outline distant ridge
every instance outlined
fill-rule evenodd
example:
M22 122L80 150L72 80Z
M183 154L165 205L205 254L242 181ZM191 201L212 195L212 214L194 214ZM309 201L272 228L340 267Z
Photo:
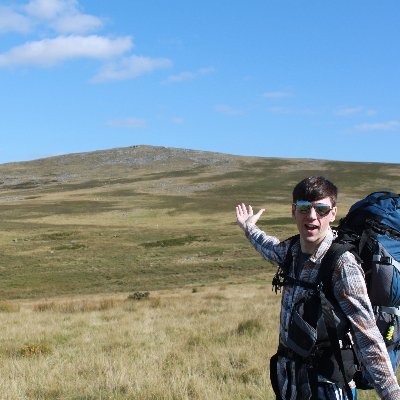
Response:
M222 159L226 160L243 159L266 159L289 160L317 162L331 162L344 163L365 164L369 165L374 164L383 164L392 165L394 163L343 161L313 158L290 158L259 156L245 156L226 153L203 150L147 145L133 145L126 147L120 147L87 152L71 153L46 157L30 160L0 164L0 170L6 169L10 166L28 165L41 167L44 164L56 166L59 165L64 167L77 162L88 162L93 161L98 162L103 159L105 162L114 163L126 163L132 165L147 165L151 163L175 157L183 158L202 163L217 161Z
M363 162L347 162L313 159L290 159L232 155L223 153L178 148L144 145L132 145L134 146L78 153L73 153L28 161L9 163L0 165L0 188L31 188L43 186L91 181L101 179L115 179L124 177L155 173L174 173L178 175L180 171L187 171L200 168L211 174L233 173L233 171L242 171L247 168L251 174L251 165L257 165L256 170L264 164L275 168L285 166L285 170L310 171L305 174L313 174L317 173L335 175L335 171L341 172L345 171L349 174L361 173L382 171L382 179L387 174L399 178L400 164L391 164Z
M48 183L80 181L100 177L115 177L126 174L138 169L150 172L176 170L184 170L199 166L219 166L237 163L243 157L228 155L221 153L155 146L140 145L89 152L66 154L28 161L16 162L0 165L0 184L6 187L17 185L24 181L28 181L40 183ZM254 159L249 157L245 158Z

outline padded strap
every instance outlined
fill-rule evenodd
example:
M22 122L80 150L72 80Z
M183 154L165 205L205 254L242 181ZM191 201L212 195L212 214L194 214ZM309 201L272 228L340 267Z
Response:
M393 315L400 316L400 307L396 307L378 306L373 306L373 308L374 312L379 313L377 312L382 312Z
M281 396L278 381L278 376L277 378L278 373L277 369L278 357L278 353L277 353L271 357L270 362L270 379L272 387L276 397L276 400L284 400Z
M347 380L343 359L341 353L340 344L337 332L337 328L335 322L335 317L333 311L333 307L328 300L323 292L320 293L323 317L327 330L328 334L335 358L338 364L341 373L343 378L343 383L346 394L349 400L353 400L353 394L351 389Z
M389 265L393 265L400 273L400 263L392 257L377 255L376 254L372 256L372 261L377 263Z

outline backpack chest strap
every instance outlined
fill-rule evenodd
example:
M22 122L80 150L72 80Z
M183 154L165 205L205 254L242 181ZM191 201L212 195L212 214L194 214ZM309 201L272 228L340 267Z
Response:
M286 275L284 282L283 281L283 286L299 286L305 289L313 290L316 291L320 291L322 288L322 283L316 284L317 283L312 283L298 279L292 277L288 275L287 277Z

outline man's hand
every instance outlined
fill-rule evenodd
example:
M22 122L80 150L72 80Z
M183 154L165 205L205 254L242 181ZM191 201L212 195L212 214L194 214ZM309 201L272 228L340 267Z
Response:
M253 210L251 206L249 205L247 210L245 203L241 203L243 204L236 206L236 216L238 225L245 231L249 228L255 225L258 220L262 214L265 210L266 209L261 209L255 214L253 214Z

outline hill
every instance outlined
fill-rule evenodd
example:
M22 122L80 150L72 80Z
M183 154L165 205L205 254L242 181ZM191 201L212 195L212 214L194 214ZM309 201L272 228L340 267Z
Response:
M0 288L3 298L35 298L61 295L149 290L215 283L266 282L270 269L249 246L234 222L234 206L239 202L251 203L255 208L266 207L267 211L260 224L282 238L292 233L294 228L290 216L290 200L292 186L305 176L321 174L335 182L341 191L339 199L340 217L354 201L372 191L386 189L400 191L400 164L356 163L318 160L247 157L182 149L146 146L134 146L88 153L71 154L26 162L12 163L0 165L0 209L2 224L0 239L2 255L0 266Z

